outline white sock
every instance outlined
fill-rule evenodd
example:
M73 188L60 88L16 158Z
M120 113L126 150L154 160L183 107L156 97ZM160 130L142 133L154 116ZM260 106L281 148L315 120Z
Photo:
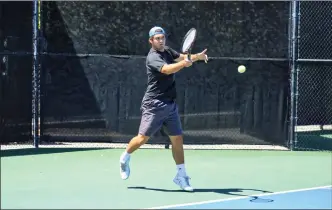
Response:
M185 168L185 165L184 164L180 164L178 165L177 166L177 171L178 175L183 176L187 176Z
M120 162L124 163L125 162L129 159L130 155L131 154L127 153L127 151L124 151L121 156L120 158Z

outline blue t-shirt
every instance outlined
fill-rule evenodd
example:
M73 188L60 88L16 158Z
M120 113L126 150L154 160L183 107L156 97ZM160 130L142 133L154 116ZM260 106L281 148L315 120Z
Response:
M171 102L176 99L176 95L175 74L170 74L168 75L160 72L162 68L165 64L170 64L175 63L175 59L176 59L181 55L177 51L165 45L165 50L162 52L155 50L151 48L148 54L146 59L147 75L148 76L147 87L143 100L143 102L148 102L154 99L157 99L161 101L167 102Z

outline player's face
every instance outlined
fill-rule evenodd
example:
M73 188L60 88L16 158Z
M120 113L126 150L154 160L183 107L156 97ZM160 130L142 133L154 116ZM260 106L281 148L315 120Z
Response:
M164 50L164 48L166 41L165 36L162 34L158 34L154 36L150 39L150 43L151 43L153 48L157 50L162 51Z

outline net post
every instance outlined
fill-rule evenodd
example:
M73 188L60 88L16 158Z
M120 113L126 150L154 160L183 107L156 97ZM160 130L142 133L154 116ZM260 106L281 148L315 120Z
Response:
M39 0L33 0L33 4L32 15L33 13L32 22L32 52L33 50L32 62L33 66L32 67L33 71L32 76L32 135L34 147L37 148L39 147L40 131L40 118L39 111L40 113L39 105L40 107L39 98L40 87L39 84L39 78L40 80L39 70L38 65L39 67L38 46L38 36L40 24L39 23L39 7L40 3Z
M298 30L297 32L298 26L297 27L298 19L298 10L299 4L297 0L293 0L290 5L291 9L291 20L290 25L291 23L290 32L291 39L290 44L290 55L291 77L290 82L291 88L291 92L290 115L290 124L289 129L290 127L289 136L289 140L288 145L289 143L289 149L293 151L296 147L296 133L295 128L297 124L297 107L298 85L297 75L298 76L297 60L298 54L297 56Z

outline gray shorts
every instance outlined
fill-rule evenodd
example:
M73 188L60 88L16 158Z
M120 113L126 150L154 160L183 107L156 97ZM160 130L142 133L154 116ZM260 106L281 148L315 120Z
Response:
M178 112L178 108L175 102L165 102L154 99L156 100L151 100L147 102L142 103L141 109L142 113L141 123L139 129L139 134L146 136L151 136L164 126L166 129L167 134L171 136L182 135L182 127L180 119Z

